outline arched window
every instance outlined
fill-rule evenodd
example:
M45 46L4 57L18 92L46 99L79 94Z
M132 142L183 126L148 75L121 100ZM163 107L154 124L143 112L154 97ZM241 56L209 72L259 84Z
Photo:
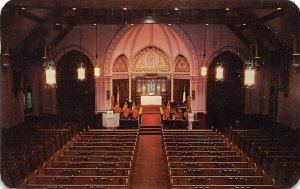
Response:
M23 95L24 105L24 109L25 115L27 114L31 114L32 112L32 107L33 109L32 102L32 96L31 83L31 79L29 73L26 71L24 75L23 82Z
M176 58L175 65L176 65L175 68L175 72L190 72L190 68L189 64L187 60L184 56L180 55Z
M112 70L114 71L112 72L128 72L127 60L125 56L124 55L120 55L114 62Z

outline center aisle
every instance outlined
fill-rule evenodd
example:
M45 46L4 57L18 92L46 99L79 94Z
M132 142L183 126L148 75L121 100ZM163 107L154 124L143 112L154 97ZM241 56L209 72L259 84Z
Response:
M144 188L151 189L165 189L169 187L165 158L163 152L162 139L162 135L139 135L139 141L136 156L133 173L132 177L133 179L131 183L132 189L146 189Z

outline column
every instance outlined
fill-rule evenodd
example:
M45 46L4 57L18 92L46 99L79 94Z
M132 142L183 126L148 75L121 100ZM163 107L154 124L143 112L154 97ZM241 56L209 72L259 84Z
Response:
M129 90L129 98L128 96L129 99L130 104L132 102L131 93L131 76L133 75L129 74L128 73L128 77L129 83L128 82L129 86L128 88Z
M174 74L171 74L171 99L170 100L172 104L174 101L174 97L173 93L174 87Z
M103 100L104 106L104 110L110 109L110 97L112 93L111 78L109 77L105 77L104 82L104 96Z
M103 108L101 108L101 86L102 88L101 82L102 78L98 77L96 78L95 79L95 114L99 113L99 111L100 113L102 109L103 111Z
M57 102L56 95L57 97L56 92L56 88L51 88L51 114L57 114Z
M192 91L194 90L195 92L195 76L190 76L190 83L189 96L192 97ZM194 114L195 110L195 106L196 108L195 103L195 99L191 98L191 110Z

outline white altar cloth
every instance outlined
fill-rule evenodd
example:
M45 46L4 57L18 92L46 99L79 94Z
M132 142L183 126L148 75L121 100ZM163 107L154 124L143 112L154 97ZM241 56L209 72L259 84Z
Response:
M162 105L162 97L160 96L141 96L141 105Z

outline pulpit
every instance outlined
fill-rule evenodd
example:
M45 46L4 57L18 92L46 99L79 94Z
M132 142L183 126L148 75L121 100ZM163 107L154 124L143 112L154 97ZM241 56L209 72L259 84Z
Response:
M103 127L109 129L109 130L113 130L119 127L120 119L120 113L113 113L113 111L105 111L107 112L103 113Z

